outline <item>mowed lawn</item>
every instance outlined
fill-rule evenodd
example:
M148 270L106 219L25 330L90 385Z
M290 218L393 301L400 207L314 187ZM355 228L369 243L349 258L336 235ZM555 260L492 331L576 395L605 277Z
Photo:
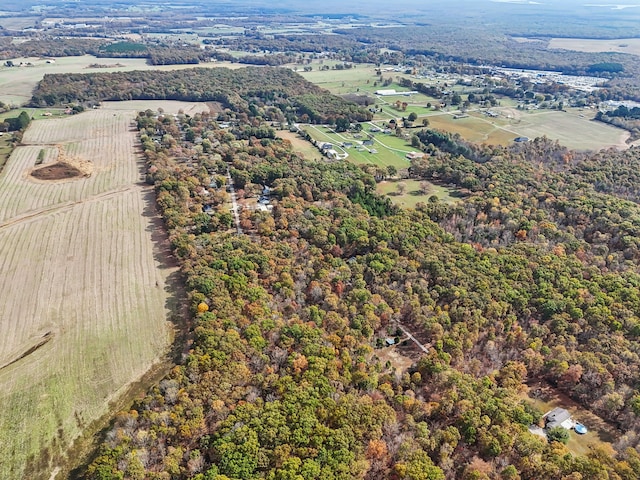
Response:
M421 184L423 181L413 179L399 180L395 179L381 182L377 186L376 191L380 194L389 197L393 203L406 208L415 208L418 203L424 203L428 202L431 195L437 197L439 201L450 204L459 200L452 195L456 192L448 188L424 181L430 186L426 193L421 193ZM398 185L404 183L404 190L401 194Z
M370 127L367 123L365 126L360 138L354 138L352 133L333 133L328 127L313 125L304 125L303 128L318 142L327 142L339 146L345 142L351 142L354 146L347 148L337 148L336 150L340 153L344 151L348 154L347 160L356 164L372 164L382 167L386 167L392 165L399 169L409 167L409 162L405 154L415 150L407 142L392 135L378 134L373 136L374 144L371 146L360 146L356 143L367 140L367 132Z

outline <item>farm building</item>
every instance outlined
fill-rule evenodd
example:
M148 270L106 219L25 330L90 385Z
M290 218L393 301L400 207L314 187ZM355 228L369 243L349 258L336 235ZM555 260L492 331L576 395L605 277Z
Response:
M574 422L572 418L570 413L566 410L562 408L556 407L544 416L545 425L545 429L549 429L557 427L562 427L569 430L573 428Z
M379 90L376 90L375 93L376 95L385 96L396 95L397 93L395 89L383 89Z
M419 93L418 91L414 91L398 92L394 89L383 89L381 90L377 90L376 89L375 94L379 96L392 96L397 95L410 96Z
M409 160L412 160L422 158L425 156L424 153L418 152L410 152L406 154L406 158Z

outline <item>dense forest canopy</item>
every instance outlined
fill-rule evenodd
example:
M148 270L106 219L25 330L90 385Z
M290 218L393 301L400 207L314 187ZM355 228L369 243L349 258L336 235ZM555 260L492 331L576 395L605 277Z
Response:
M148 478L159 479L432 479L636 479L640 474L640 391L640 293L639 248L640 208L636 185L640 156L635 149L588 154L572 152L544 138L510 147L473 146L454 136L427 129L417 137L426 158L413 161L411 176L456 186L466 198L453 206L433 201L400 211L375 194L377 171L373 166L356 167L346 162L308 162L269 130L241 121L242 113L226 113L236 128L219 129L220 116L204 115L169 117L142 111L137 122L152 183L189 291L193 340L187 359L131 410L120 414L85 476L96 479ZM598 447L585 456L572 455L562 443L545 440L527 431L542 415L522 399L526 381L546 381L622 429L613 447ZM413 365L403 370L385 357L384 338L401 336L400 325L417 333L430 352L411 352ZM234 220L228 210L227 170L241 197L257 197L268 185L274 210L244 209L240 216L241 235L229 232Z
M363 121L372 118L372 113L354 104L333 95L309 82L289 69L265 67L249 67L235 70L224 68L198 68L175 71L139 71L106 73L45 75L35 91L31 101L32 106L49 106L73 103L94 104L107 100L176 100L205 102L214 101L222 103L224 107L239 111L249 112L251 104L278 107L281 116L287 116L292 119L299 117L301 121L327 123L341 116L354 121Z

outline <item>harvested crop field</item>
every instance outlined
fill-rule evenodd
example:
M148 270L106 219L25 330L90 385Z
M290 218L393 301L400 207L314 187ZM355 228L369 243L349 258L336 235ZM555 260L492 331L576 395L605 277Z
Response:
M640 55L640 39L636 38L610 39L595 39L573 38L552 38L549 42L548 49L559 49L593 53L602 52L613 52L626 53L636 55Z
M166 356L172 335L168 305L172 302L167 284L177 275L167 256L160 251L166 240L158 226L152 187L141 184L141 164L135 153L136 134L132 127L135 111L101 109L62 119L41 120L31 124L24 137L25 144L14 151L0 176L0 287L3 300L0 321L0 400L4 409L0 419L0 479L48 478L59 464L66 468L72 462L64 458L73 441L109 412L111 403L121 399L123 392ZM43 169L54 167L61 158L72 159L72 165L92 165L92 173L61 181L54 179L35 180L30 176L40 155Z

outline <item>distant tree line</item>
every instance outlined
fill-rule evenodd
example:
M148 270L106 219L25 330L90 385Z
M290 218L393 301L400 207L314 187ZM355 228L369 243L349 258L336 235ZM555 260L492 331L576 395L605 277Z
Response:
M178 71L139 71L106 73L45 75L33 94L31 104L35 106L49 106L65 104L89 104L107 100L141 100L145 99L195 101L216 101L231 109L250 113L249 107L251 102L275 108L289 119L317 123L334 123L336 118L345 117L352 121L367 121L373 115L359 106L334 95L314 85L289 69L249 67L245 69L232 70L224 68L208 69L200 68Z

